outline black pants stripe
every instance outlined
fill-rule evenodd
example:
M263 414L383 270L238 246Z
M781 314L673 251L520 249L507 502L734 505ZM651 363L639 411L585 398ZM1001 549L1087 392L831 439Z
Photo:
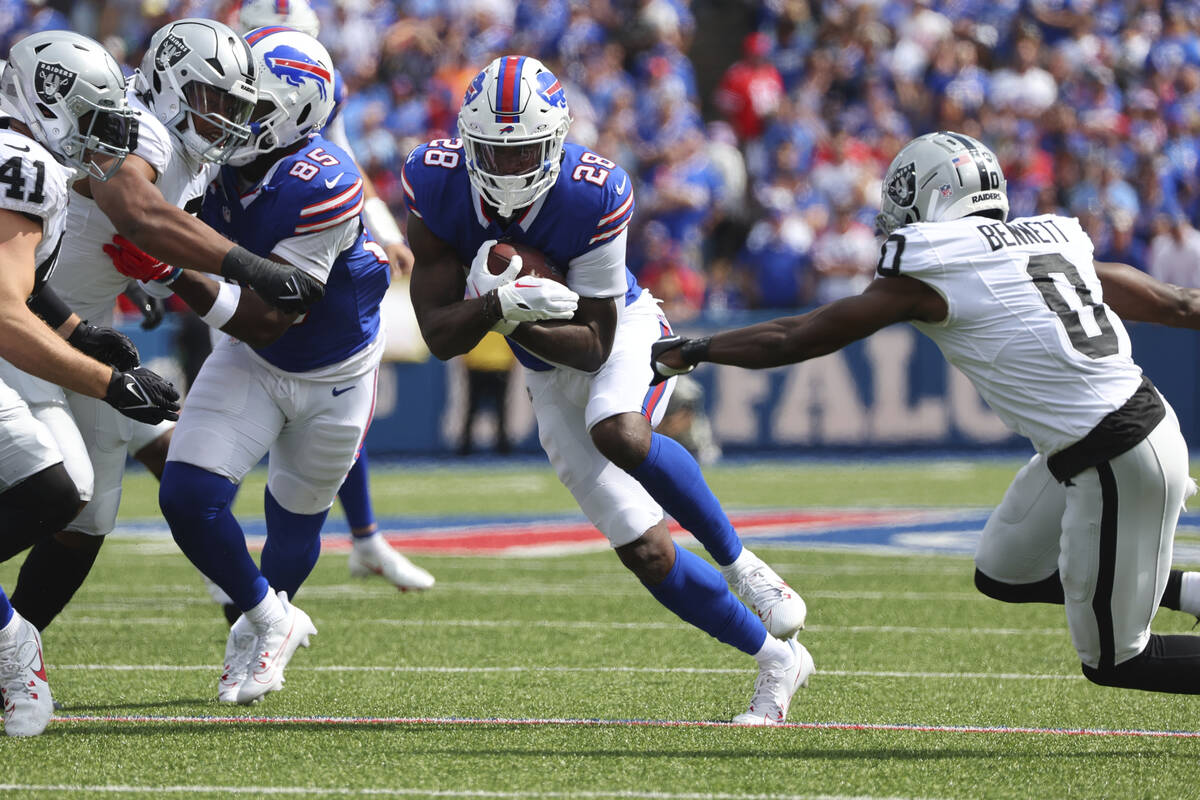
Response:
M1115 638L1112 611L1112 602L1116 561L1118 509L1119 505L1117 483L1111 466L1107 461L1096 466L1100 481L1102 504L1100 523L1098 555L1099 560L1095 592L1092 603L1097 623L1100 647L1099 669L1103 670L1113 668L1115 659Z

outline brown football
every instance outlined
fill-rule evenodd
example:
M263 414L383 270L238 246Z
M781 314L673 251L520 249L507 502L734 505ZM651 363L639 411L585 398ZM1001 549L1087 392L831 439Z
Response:
M508 267L511 257L515 254L520 254L522 261L522 267L517 277L532 276L550 279L565 284L565 277L540 251L521 243L502 241L493 246L488 256L487 264L489 272L494 275L502 274Z

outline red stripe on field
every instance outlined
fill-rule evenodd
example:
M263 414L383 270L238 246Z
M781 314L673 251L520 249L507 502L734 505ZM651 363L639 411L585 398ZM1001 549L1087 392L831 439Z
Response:
M645 727L704 727L733 728L756 727L720 721L686 720L588 719L555 718L539 719L483 718L374 717L273 717L251 716L149 716L55 715L52 720L58 722L164 723L228 724L315 724L364 726L409 724L430 725L504 725L537 726L543 725ZM771 727L790 729L825 730L845 730L871 732L974 733L1025 734L1112 737L1200 738L1200 731L1078 729L996 726L947 726L911 724L820 722L790 722Z
M474 553L494 553L540 547L574 545L603 545L607 540L590 523L584 522L534 520L526 523L514 522L491 525L481 524L422 528L403 532L383 531L391 545L406 551L455 554ZM829 525L856 526L879 524L894 524L921 518L923 512L889 510L815 511L787 510L783 511L755 512L730 515L732 523L741 534L748 535L783 526L793 531L808 528L821 528ZM344 536L326 536L321 545L325 550L345 550L350 548L350 540ZM678 535L687 533L672 520L670 527L671 533Z

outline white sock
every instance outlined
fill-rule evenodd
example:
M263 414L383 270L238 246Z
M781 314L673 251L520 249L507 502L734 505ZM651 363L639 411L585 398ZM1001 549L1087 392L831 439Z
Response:
M758 563L759 559L747 548L743 546L742 551L734 561L728 565L721 566L720 569L727 580L732 580L734 576L739 575L753 565Z
M786 663L792 659L793 653L790 647L783 641L767 635L765 640L760 650L753 655L760 665L770 663Z
M0 628L0 648L16 640L22 619L18 613L14 609L12 617L6 625Z
M286 611L281 600L269 586L268 590L262 601L253 608L245 612L245 615L258 633L263 633L273 624L283 619L286 615Z
M1200 572L1183 572L1180 589L1180 610L1200 617Z

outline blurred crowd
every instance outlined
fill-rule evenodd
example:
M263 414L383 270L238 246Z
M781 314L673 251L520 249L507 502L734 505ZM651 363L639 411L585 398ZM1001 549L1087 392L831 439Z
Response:
M908 138L935 129L955 129L980 138L996 151L1006 172L1013 216L1050 212L1079 216L1096 244L1098 259L1126 262L1175 283L1200 287L1200 2L1165 0L774 0L734 3L717 0L314 0L325 42L348 83L349 95L343 114L351 140L384 199L402 216L398 175L405 154L418 142L455 135L455 117L466 84L495 55L517 51L541 58L563 81L574 120L569 138L623 164L634 178L639 212L630 236L630 266L676 318L748 308L796 308L858 291L870 280L879 254L873 224L883 171ZM5 49L14 36L46 27L72 27L100 38L119 59L136 66L149 33L171 18L206 15L232 22L238 3L229 0L0 0L0 31ZM698 32L697 18L722 20L723 30ZM697 80L700 61L709 67L710 81Z

